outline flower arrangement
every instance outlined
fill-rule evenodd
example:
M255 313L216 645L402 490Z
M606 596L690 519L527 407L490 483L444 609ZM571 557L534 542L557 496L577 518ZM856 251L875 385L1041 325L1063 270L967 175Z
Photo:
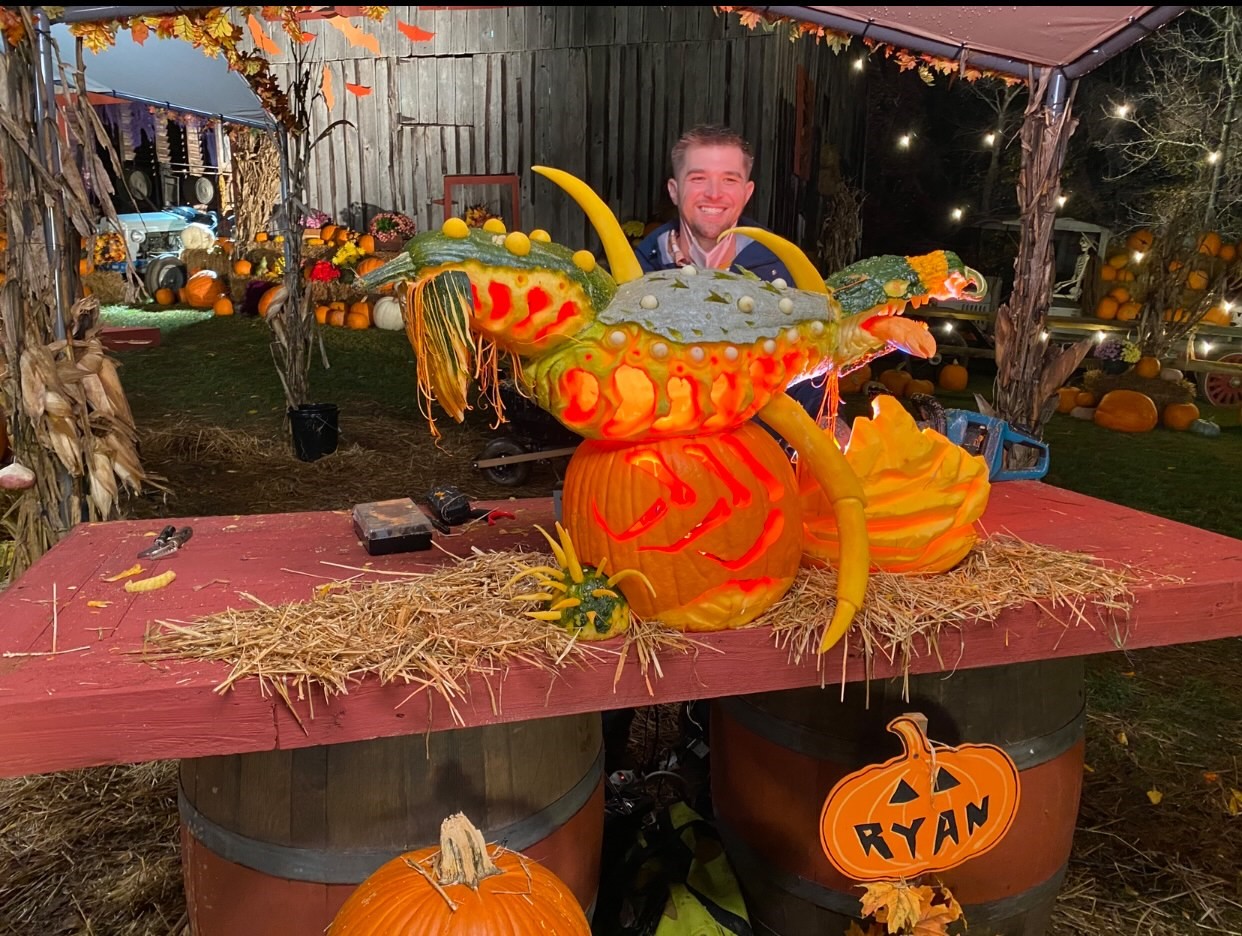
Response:
M369 222L368 231L373 237L387 239L398 239L404 241L413 237L416 233L417 229L413 220L400 212L382 212L375 215Z
M1137 345L1127 340L1108 339L1100 344L1095 353L1096 358L1103 361L1112 361L1130 364L1136 363L1141 358L1141 352Z
M319 231L326 225L332 223L331 216L321 210L315 209L310 209L306 215L302 218L302 227L307 230Z
M319 260L314 263L309 272L309 279L313 282L325 283L334 281L341 277L341 272L339 268L329 261Z
M361 259L365 256L365 252L353 241L345 241L339 248L333 257L331 263L338 267L352 267Z

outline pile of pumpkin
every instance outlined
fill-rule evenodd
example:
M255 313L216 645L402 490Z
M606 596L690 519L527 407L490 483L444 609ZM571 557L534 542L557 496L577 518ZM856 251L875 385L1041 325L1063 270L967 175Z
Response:
M1098 319L1129 322L1137 319L1143 307L1144 296L1139 285L1142 266L1155 243L1154 233L1144 227L1129 233L1124 242L1124 250L1115 250L1099 268L1100 290L1103 294L1095 304L1094 314ZM1197 256L1189 268L1181 260L1173 259L1168 264L1169 273L1182 273L1182 303L1176 308L1164 309L1164 321L1183 321L1189 316L1187 309L1196 309L1210 281L1209 271L1217 264L1232 265L1242 257L1242 243L1224 242L1219 232L1206 232L1198 238L1196 249ZM1203 324L1227 326L1233 322L1228 307L1222 304L1209 310L1201 320Z
M353 329L367 329L373 326L383 330L403 330L404 324L402 304L398 299L391 296L382 296L372 301L368 297L352 303L337 301L317 305L315 309L315 319L318 324Z
M954 361L943 366L938 373L936 383L926 379L915 378L910 372L900 368L890 368L880 373L876 381L884 386L889 393L900 398L908 398L918 394L934 395L937 388L950 392L960 392L966 389L969 377L966 367ZM868 363L840 377L839 388L841 394L856 394L862 392L873 379L873 371Z
M1170 402L1159 408L1150 395L1131 389L1116 389L1105 392L1098 400L1094 392L1073 386L1059 388L1057 412L1092 421L1096 424L1115 431L1135 433L1152 431L1158 423L1176 431L1192 430L1205 433L1205 426L1215 425L1201 420L1197 406L1191 402ZM1164 368L1156 357L1143 357L1132 367L1135 375L1142 378L1181 381L1183 374L1176 369Z

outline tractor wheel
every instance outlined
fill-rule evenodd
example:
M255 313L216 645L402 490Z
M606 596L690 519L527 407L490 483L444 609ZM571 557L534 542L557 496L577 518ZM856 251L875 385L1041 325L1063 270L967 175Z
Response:
M529 478L533 462L525 461L512 464L490 466L481 469L486 477L495 484L507 487L516 487L525 483ZM487 444L479 457L480 461L502 457L527 454L527 449L512 437L503 436L492 440Z

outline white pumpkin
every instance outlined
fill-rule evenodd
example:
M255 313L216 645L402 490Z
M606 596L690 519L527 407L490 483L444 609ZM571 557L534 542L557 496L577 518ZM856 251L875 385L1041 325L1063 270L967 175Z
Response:
M197 223L190 223L181 231L181 240L183 248L189 250L208 250L215 245L216 239L214 232L205 225Z
M1180 369L1166 367L1162 369L1159 375L1161 379L1169 381L1180 381L1184 379L1184 374Z
M380 329L389 330L404 330L404 319L401 304L396 298L386 296L376 300L372 313L372 319L375 326Z

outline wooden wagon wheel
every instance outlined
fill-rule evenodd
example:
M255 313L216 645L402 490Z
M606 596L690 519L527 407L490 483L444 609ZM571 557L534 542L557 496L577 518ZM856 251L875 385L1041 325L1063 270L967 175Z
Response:
M1228 407L1242 405L1242 373L1202 373L1199 378L1200 388L1206 401L1215 406ZM1234 352L1223 355L1216 360L1220 363L1242 364L1242 352Z

